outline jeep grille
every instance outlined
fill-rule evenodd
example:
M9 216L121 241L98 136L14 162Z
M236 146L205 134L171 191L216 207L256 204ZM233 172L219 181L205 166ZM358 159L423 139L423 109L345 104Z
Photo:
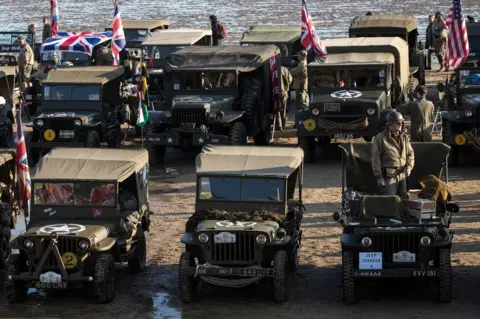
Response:
M383 252L383 264L386 265L393 264L393 254L402 251L406 251L417 254L416 259L418 262L418 255L420 244L420 238L428 234L423 233L406 233L388 234L385 233L381 234L375 234L373 237L372 235L373 251Z
M71 252L75 254L76 254L78 248L77 244L80 239L78 238L71 238L59 237L57 240L58 244L58 248L61 256L65 253L67 252ZM54 267L54 268L58 267L58 265L53 253L50 253L46 260L45 267ZM44 242L44 251L47 251L46 250L50 244L50 239L46 239L42 242Z
M172 120L175 125L179 125L183 123L195 123L197 126L205 124L206 120L206 110L203 108L173 108L172 113Z
M256 233L246 232L236 232L236 242L224 244L225 243L217 244L213 243L212 248L211 257L213 262L220 264L239 263L252 263L255 259L255 241Z

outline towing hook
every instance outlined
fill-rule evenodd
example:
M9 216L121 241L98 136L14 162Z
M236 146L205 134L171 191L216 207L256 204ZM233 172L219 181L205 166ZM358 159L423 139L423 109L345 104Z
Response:
M58 234L56 232L52 232L50 235L50 238L55 241L58 239Z

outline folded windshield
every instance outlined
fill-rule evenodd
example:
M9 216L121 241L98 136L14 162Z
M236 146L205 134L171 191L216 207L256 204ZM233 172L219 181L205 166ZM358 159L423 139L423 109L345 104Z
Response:
M115 203L116 191L116 184L94 184L85 182L83 183L79 183L35 183L34 186L35 204L40 205L70 205L79 206L86 205L109 206L113 206Z

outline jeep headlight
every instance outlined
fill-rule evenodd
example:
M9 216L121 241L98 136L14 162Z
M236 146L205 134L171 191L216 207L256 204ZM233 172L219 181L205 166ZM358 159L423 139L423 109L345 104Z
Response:
M74 125L77 126L81 126L82 125L82 121L78 119L77 118L74 122Z
M87 250L88 249L90 244L89 243L87 240L80 240L78 243L78 247L83 250Z
M171 118L172 115L170 111L165 111L164 113L166 118Z
M370 117L371 116L375 114L375 109L371 108L367 109L367 113Z
M420 241L423 246L428 246L431 242L431 241L430 237L426 236L422 236L424 237L421 237Z
M474 113L470 110L465 110L465 116L467 117L471 117L473 114Z
M372 245L372 239L369 237L363 237L361 241L361 242L364 247L368 247Z
M266 236L262 234L260 234L256 236L256 239L257 243L261 244L265 244L267 240Z
M24 247L28 249L32 248L34 244L32 240L28 239L25 239L23 242Z
M44 125L44 121L40 119L35 122L37 126L42 127Z
M312 113L315 117L316 116L319 114L319 110L315 108L316 109L312 109Z
M207 234L203 233L202 233L198 235L198 241L203 244L207 243L209 239L209 236Z

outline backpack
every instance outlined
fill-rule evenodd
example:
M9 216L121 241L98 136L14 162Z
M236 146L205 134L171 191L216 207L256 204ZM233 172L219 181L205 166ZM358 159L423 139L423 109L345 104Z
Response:
M218 23L218 37L221 41L222 40L226 38L228 34L228 31L226 27L223 23Z

